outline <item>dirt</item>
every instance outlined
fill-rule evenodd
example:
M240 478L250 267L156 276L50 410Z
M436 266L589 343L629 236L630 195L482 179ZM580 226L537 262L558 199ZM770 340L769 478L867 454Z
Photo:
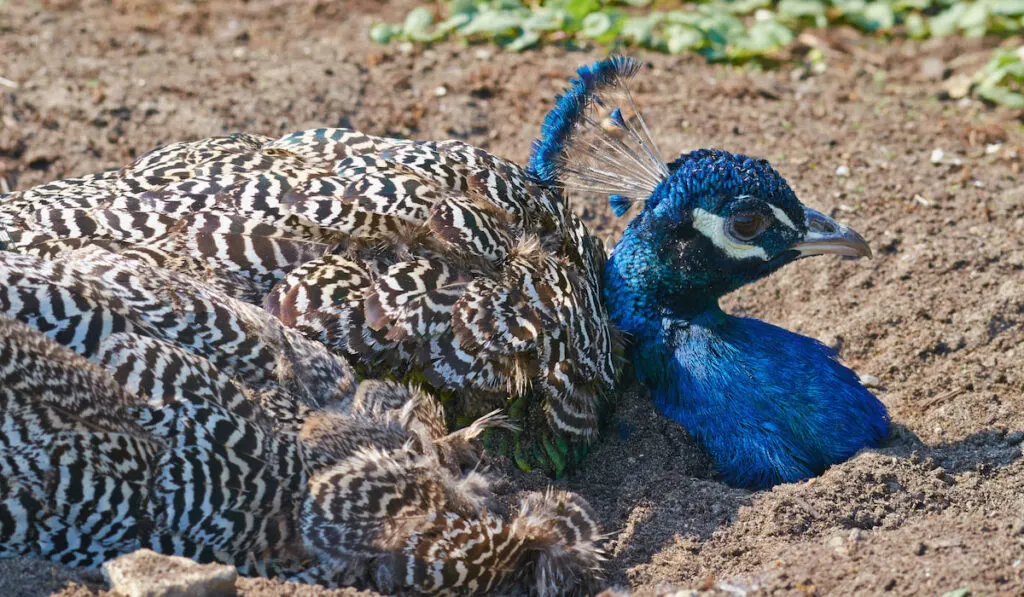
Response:
M856 371L874 377L895 424L882 448L865 452L811 481L751 494L717 482L711 463L680 427L658 416L642 388L626 391L616 421L579 472L563 483L592 502L610 533L607 585L646 594L667 586L736 595L940 595L962 588L974 595L1024 595L1024 218L1020 163L1024 142L1019 113L942 97L944 81L982 63L993 41L900 43L884 46L842 31L814 33L829 66L821 75L793 66L765 73L704 63L699 57L638 54L648 63L634 91L665 154L710 145L769 158L805 202L850 223L872 241L873 261L806 260L726 299L727 310L760 318L833 344ZM446 44L427 49L374 46L365 33L376 19L398 20L411 3L251 0L247 2L66 1L7 2L0 10L0 76L17 85L0 84L0 185L15 189L122 165L158 144L243 130L273 135L315 126L351 126L371 133L436 139L460 138L522 163L553 98L575 66L602 56L602 50L549 47L511 55L485 45ZM0 560L0 595L97 594L103 586L93 577L28 560ZM623 226L602 203L577 204L591 226L613 241ZM268 580L244 580L242 595L295 595L299 588ZM545 487L549 480L503 468L505 493ZM335 594L307 587L309 595Z

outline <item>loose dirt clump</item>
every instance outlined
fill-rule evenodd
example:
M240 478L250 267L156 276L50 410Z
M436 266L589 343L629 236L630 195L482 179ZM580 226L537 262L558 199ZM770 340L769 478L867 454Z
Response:
M806 260L728 298L726 310L754 316L825 341L870 382L891 412L895 428L882 448L862 454L811 481L751 494L717 482L711 463L680 427L658 416L643 388L627 391L614 423L578 473L561 483L590 500L611 532L608 585L649 595L667 585L719 594L778 595L939 595L962 588L974 595L1024 595L1024 187L1019 179L1023 141L1018 114L968 101L940 100L944 80L977 61L987 42L947 40L884 46L855 37L835 40L818 31L829 69L816 76L804 69L760 73L706 64L699 57L648 55L635 93L665 154L710 145L770 159L805 202L852 224L874 245L873 261ZM398 20L411 3L251 0L247 2L97 2L8 2L0 10L0 76L17 84L0 86L0 188L18 188L115 167L162 143L244 130L271 135L317 126L351 126L373 134L462 139L522 163L544 115L576 66L601 56L601 50L573 51L553 46L512 55L488 46L440 45L430 49L372 46L365 33L374 20ZM17 558L0 562L0 595L99 594L95 576ZM591 226L613 241L624 224L601 202L580 200L576 207ZM271 580L239 580L240 595L298 595L299 587ZM506 468L506 493L545 487L549 480ZM344 594L302 587L308 595Z

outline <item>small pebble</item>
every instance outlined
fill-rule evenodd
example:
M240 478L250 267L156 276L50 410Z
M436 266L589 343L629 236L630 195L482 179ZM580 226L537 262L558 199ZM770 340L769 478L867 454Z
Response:
M929 57L922 61L920 71L922 76L927 79L936 80L941 80L945 74L946 66L945 62L941 58L933 57Z
M836 168L835 175L838 177L848 177L850 174L850 169L845 165L841 165Z
M860 381L863 386L867 388L876 388L880 386L880 381L878 377L870 374L865 374L860 376Z
M938 164L942 162L944 158L944 150L937 148L932 150L930 158L930 162L933 164Z
M103 566L103 574L111 588L119 594L128 597L233 597L237 594L235 584L238 575L235 567L217 564L200 564L188 558L162 555L146 549L142 549L106 562Z
M434 95L438 97L442 97L446 95L447 95L448 91L446 87L442 85L437 87L434 90Z
M970 76L961 73L954 75L945 81L942 86L951 99L969 103L970 101L969 94L974 82Z

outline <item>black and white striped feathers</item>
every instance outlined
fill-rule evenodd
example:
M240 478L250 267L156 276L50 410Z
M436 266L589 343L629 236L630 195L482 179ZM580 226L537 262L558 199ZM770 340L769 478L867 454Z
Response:
M499 588L551 596L583 587L600 569L599 531L582 499L563 493L527 495L517 514L506 517L488 510L488 477L475 469L479 459L471 441L487 428L509 424L495 413L449 435L441 407L429 395L395 382L365 381L357 385L348 363L261 310L189 277L93 246L62 253L56 260L0 252L0 556L30 555L86 567L138 548L234 564L248 574L270 574L323 583L374 587L383 592L468 593Z
M66 251L94 244L134 261L186 274L245 302L262 305L286 324L344 356L368 375L409 376L460 396L460 419L478 416L516 396L529 395L542 406L550 427L571 438L589 440L595 433L599 397L614 384L613 335L598 291L605 250L569 209L564 198L536 185L520 167L459 141L417 142L372 137L344 129L316 129L274 140L249 134L174 144L151 152L120 171L52 183L0 198L0 220L17 252L56 258Z

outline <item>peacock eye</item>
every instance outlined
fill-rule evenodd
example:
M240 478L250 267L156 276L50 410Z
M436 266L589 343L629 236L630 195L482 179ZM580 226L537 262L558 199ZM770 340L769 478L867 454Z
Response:
M740 241L749 241L755 238L763 231L765 219L763 215L756 213L740 213L733 216L729 221L729 231L731 236Z

